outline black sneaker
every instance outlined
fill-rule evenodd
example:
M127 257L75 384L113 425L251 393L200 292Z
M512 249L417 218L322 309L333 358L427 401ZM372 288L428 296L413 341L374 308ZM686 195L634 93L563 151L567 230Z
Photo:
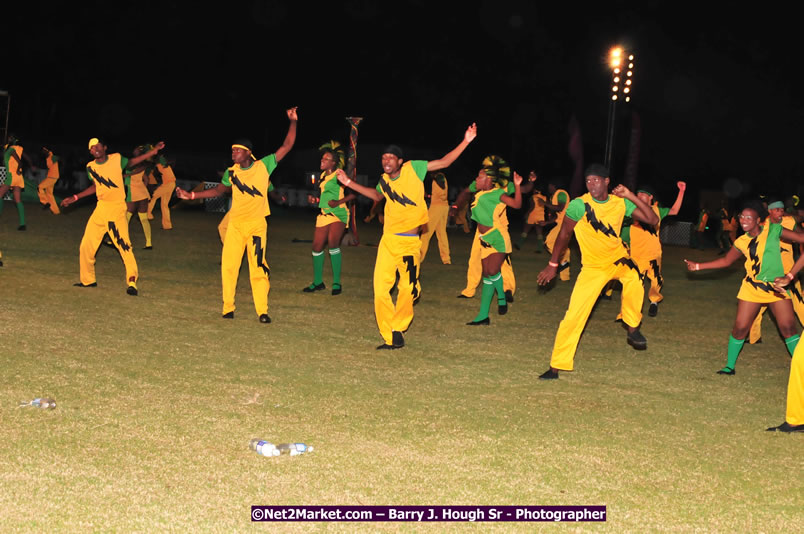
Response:
M474 297L467 296L463 294L459 294L457 297L457 298L462 299L469 299Z
M263 314L259 316L259 322L262 323L266 324L271 323L271 321L270 317L266 314Z
M326 289L325 283L321 283L316 285L315 283L311 283L309 286L305 287L302 291L306 293L309 293L318 291Z
M515 302L514 301L514 297L513 294L511 290L508 290L504 292L505 296L506 302L511 303Z
M658 304L659 303L651 302L648 310L648 314L650 317L654 317L657 315L658 311Z
M333 284L333 288L331 292L332 296L339 295L342 293L342 286L339 284Z
M645 337L641 334L639 330L632 331L627 334L627 343L637 350L645 350L647 347L647 341Z
M776 431L789 433L798 432L804 432L804 424L796 425L791 425L785 421L785 422L780 425L776 427L772 427L765 429L768 431Z
M392 345L386 344L384 344L377 347L376 346L376 350L394 350L403 347L396 347Z
M505 302L501 304L498 302L498 314L500 315L504 315L506 314L508 310L508 306L507 302Z
M478 321L471 321L465 324L471 326L486 325L490 325L490 318L487 317Z
M231 311L227 313L222 315L222 318L227 319L233 319L234 317L234 313L235 312Z
M148 246L143 247L143 250L152 250L154 246L150 245Z
M80 282L72 284L75 287L80 287L84 288L93 287L97 287L97 282L94 282L90 284L85 285Z
M724 367L724 368L718 371L717 370L717 374L723 375L727 375L732 376L736 374L735 370L731 368L727 367Z
M402 333L397 331L392 331L392 343L394 348L399 348L404 347L405 343L404 338Z
M557 371L551 368L539 376L539 379L545 380L558 379L559 376Z
M138 291L136 287L132 285L131 285L127 287L126 293L129 295L133 296L137 296L138 295Z
M23 224L23 225L18 226L17 230L20 231L26 231L26 225Z

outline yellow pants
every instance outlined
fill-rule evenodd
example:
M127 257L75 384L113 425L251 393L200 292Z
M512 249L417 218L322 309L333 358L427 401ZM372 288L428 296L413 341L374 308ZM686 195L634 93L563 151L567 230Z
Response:
M224 217L220 222L217 228L218 228L219 236L222 244L224 243L225 237L229 222L229 212L227 211Z
M799 425L804 424L804 345L798 343L791 362L787 393L786 415L785 419L788 424L793 425Z
M650 260L632 258L639 268L641 274L650 281L650 285L648 297L650 303L658 303L663 300L663 296L661 292L663 285L663 278L661 274L661 256Z
M480 282L482 277L482 263L481 254L480 233L476 230L471 249L467 273L467 282L466 287L460 292L463 296L471 298L475 295L476 289ZM503 278L503 283L504 291L511 291L512 295L516 293L516 282L509 254L501 267L501 271Z
M793 294L791 298L793 305L794 311L800 323L804 326L804 300L800 297L803 296L800 283L797 279L794 285ZM767 309L767 306L762 306L750 329L748 340L750 344L756 343L761 337L761 325L764 314Z
M161 224L163 229L172 229L169 206L169 202L176 187L175 182L168 182L161 185L155 190L152 196L147 209L148 219L154 219L152 212L158 200L160 201L160 208L162 216Z
M247 257L253 301L257 315L267 314L268 308L268 295L270 288L269 276L270 272L265 256L267 225L264 218L246 221L231 221L228 226L224 240L222 253L221 266L223 301L223 314L235 311L235 293L244 250Z
M551 358L551 368L568 371L573 370L574 357L579 340L594 305L601 291L610 280L619 280L623 286L621 308L624 322L630 327L638 327L642 318L641 310L644 293L641 279L636 269L624 264L613 264L608 267L582 267L574 286L566 313L558 328Z
M95 209L89 219L79 248L80 264L80 280L83 285L88 285L96 282L95 268L96 254L98 248L104 235L108 234L121 256L126 270L126 281L128 285L135 284L138 277L138 270L129 236L126 206L125 202L112 202L98 201Z
M449 245L446 229L449 211L449 205L445 204L430 205L428 219L427 232L421 236L421 262L423 262L426 256L429 247L429 243L434 233L436 234L438 241L440 257L443 264L451 264Z
M570 281L570 270L569 266L570 258L570 250L568 245L567 247L559 259L559 277L561 281ZM545 238L545 245L548 253L552 254L555 243L561 229L561 225L555 225Z
M383 234L378 247L373 279L375 316L380 333L386 344L392 345L392 331L405 332L413 319L413 302L420 297L421 289L418 276L421 242L419 236L403 236L392 234ZM390 292L395 284L397 271L399 275L396 303L392 300Z
M53 193L55 183L59 178L45 178L40 184L38 188L38 193L39 199L42 204L48 204L53 214L59 214L60 212L59 208Z

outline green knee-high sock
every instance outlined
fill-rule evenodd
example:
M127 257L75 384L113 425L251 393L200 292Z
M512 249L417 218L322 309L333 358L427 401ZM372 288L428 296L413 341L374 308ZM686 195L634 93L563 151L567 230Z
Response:
M797 334L785 339L785 343L788 351L791 357L793 356L796 347L799 341L800 336Z
M490 305L495 291L494 284L488 277L482 277L482 284L480 309L477 316L472 321L477 322L488 318Z
M497 294L497 299L498 305L506 305L506 300L504 290L502 277L501 272L494 274L487 278L493 283L493 287Z
M21 226L25 226L25 213L24 206L22 202L17 202L16 205L19 217L19 225Z
M139 218L143 229L146 241L146 247L151 247L152 245L151 236L152 238L150 222L147 217L147 213L138 213Z
M339 248L334 249L330 248L329 251L333 275L333 285L341 286L341 260L342 262L341 249Z
M518 241L517 242L517 246L521 248L521 247L524 243L528 235L526 232L522 232Z
M731 334L729 337L727 357L727 366L723 369L734 370L735 368L737 359L745 342L745 339L739 340L735 339Z
M319 285L323 283L323 274L324 254L323 250L319 252L312 251L312 255L314 272L314 278L313 285Z

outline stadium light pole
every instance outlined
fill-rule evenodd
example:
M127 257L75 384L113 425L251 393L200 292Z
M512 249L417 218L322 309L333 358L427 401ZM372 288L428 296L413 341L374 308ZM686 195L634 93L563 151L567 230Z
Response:
M609 54L609 65L612 72L607 131L604 161L604 165L611 171L615 140L615 128L617 103L622 100L626 103L630 103L633 87L634 55L628 54L620 47L614 47Z

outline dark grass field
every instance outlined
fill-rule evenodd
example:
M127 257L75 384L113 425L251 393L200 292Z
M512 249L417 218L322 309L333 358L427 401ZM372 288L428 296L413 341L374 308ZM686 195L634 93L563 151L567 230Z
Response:
M310 212L276 209L269 228L270 325L259 324L252 304L246 264L241 272L235 320L221 320L218 215L192 210L174 210L174 231L162 231L154 220L154 249L146 252L138 220L130 224L141 275L138 298L125 295L124 270L115 251L102 247L97 256L98 288L72 288L78 277L78 244L91 207L81 206L57 217L28 205L28 232L17 232L14 205L8 202L0 219L0 300L2 383L0 391L0 531L371 531L466 530L462 523L250 523L250 505L607 505L607 523L572 525L572 530L796 532L804 519L803 439L763 431L783 421L789 357L770 317L765 320L762 345L745 346L734 377L721 376L742 268L688 277L681 258L711 259L715 252L665 247L666 291L658 316L642 322L649 349L638 353L626 345L624 329L614 322L619 299L599 302L580 342L575 371L547 384L536 379L547 367L557 326L566 308L572 281L540 293L534 280L547 261L530 240L513 258L517 279L517 298L504 318L492 313L490 327L463 326L476 315L479 299L455 299L464 283L471 236L451 229L452 266L440 265L435 237L422 270L423 295L403 350L376 352L380 339L373 316L371 274L380 227L360 226L363 247L344 247L344 294L300 293L312 278L310 244L291 241L311 238L315 216ZM304 441L316 449L300 457L265 458L247 450L255 436L274 442ZM481 529L529 531L561 527L532 523L484 523ZM20 401L51 395L59 404L53 412L17 407ZM573 280L580 262L573 255ZM327 262L324 282L332 282Z

